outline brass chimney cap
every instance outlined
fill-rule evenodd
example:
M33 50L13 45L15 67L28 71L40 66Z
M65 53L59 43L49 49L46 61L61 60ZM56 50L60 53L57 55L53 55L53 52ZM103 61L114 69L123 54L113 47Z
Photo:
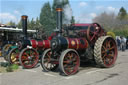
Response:
M27 19L29 17L26 15L22 15L21 18L23 19Z
M62 8L56 8L56 11L62 11Z

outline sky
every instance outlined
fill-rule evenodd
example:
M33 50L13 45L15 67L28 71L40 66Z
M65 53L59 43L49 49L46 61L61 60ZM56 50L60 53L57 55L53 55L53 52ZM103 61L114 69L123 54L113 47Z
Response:
M72 11L73 16L74 16L77 23L91 23L93 18L94 18L104 12L111 13L115 13L117 15L119 11L120 8L123 7L125 8L128 13L128 0L69 0L69 1ZM22 15L27 15L30 21L32 18L36 19L36 17L39 17L41 10L42 6L43 8L44 3L48 2L49 1L51 6L53 2L53 0L4 0L0 0L0 23L6 24L7 23L10 21L12 21L16 23L18 23L21 18Z

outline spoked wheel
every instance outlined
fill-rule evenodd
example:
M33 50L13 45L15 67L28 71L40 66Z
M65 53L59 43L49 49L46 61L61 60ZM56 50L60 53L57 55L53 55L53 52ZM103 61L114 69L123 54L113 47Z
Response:
M2 51L2 55L6 61L8 61L8 57L9 49L12 45L13 44L7 44L3 47Z
M58 67L58 61L52 61L51 57L52 51L51 53L51 49L46 49L48 50L45 50L41 58L41 65L44 71L48 72L49 71L53 71L57 69Z
M104 37L100 37L96 42L94 48L94 57L97 64L102 67L112 67L114 65L117 58L117 49L116 42L112 37L108 36L102 36Z
M75 50L71 49L66 49L68 50L63 51L60 57L59 63L59 67L62 73L64 73L64 75L68 75L66 76L71 75L72 75L76 73L78 70L80 63L79 55L78 54Z
M25 68L29 69L35 67L37 64L39 60L39 55L37 51L35 49L31 48L26 48L22 50L19 56L19 60L21 65Z
M10 64L19 64L19 56L20 50L18 48L15 48L11 49L10 53L9 51L8 59Z
M104 32L101 32L101 26L99 24L95 23L94 23L90 25L87 31L87 37L90 42L90 43L94 44L98 38L99 37L104 34L101 34Z

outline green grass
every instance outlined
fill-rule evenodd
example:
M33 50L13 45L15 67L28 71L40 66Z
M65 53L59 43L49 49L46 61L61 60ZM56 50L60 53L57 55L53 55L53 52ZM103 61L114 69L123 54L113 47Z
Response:
M0 73L11 72L17 71L19 68L20 67L16 64L12 64L11 66L8 62L0 62Z

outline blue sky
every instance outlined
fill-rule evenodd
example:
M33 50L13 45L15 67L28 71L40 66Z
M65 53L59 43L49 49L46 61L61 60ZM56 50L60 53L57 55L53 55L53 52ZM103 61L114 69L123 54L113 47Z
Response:
M73 16L75 16L76 21L80 23L88 23L92 22L92 19L100 14L105 11L105 12L110 13L115 12L113 13L117 14L119 10L122 6L127 10L128 13L128 0L69 0L70 2L71 7L73 12ZM22 14L23 15L27 15L29 16L29 20L33 19L32 18L36 19L36 17L39 17L41 8L42 7L44 3L49 1L52 6L53 0L0 0L0 22L2 22L4 24L10 21L10 20L15 22L17 23L20 19Z

